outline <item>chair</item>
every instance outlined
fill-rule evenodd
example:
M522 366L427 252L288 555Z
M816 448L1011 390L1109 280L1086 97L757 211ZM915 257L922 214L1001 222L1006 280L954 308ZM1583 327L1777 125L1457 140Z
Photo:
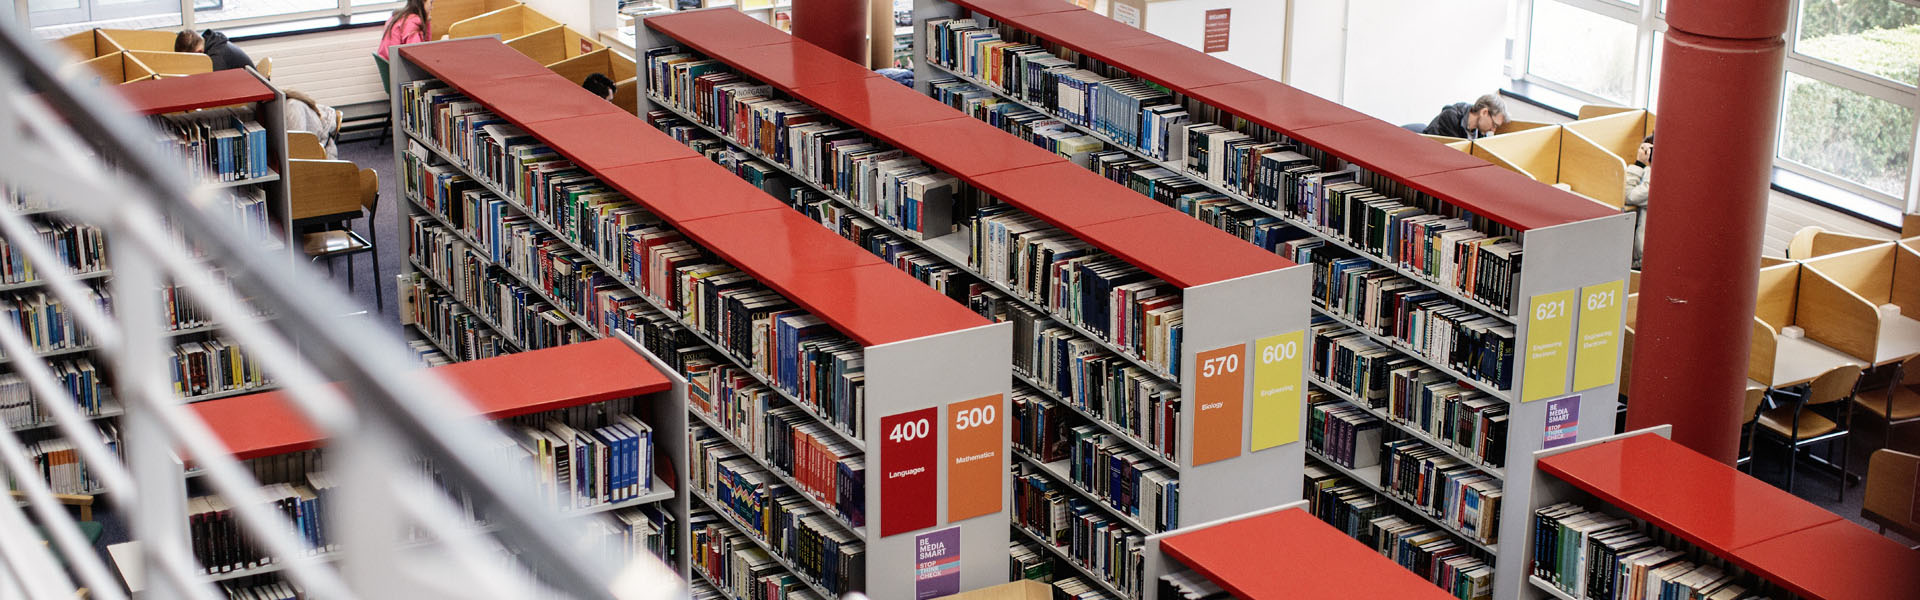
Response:
M1855 404L1888 424L1883 442L1883 448L1890 446L1894 435L1894 428L1899 425L1920 421L1920 355L1906 359L1896 367L1893 380L1884 388L1863 391L1854 400Z
M383 86L383 95L390 96L392 92L389 58L375 54L375 61ZM390 107L382 111L384 124L376 147L385 145L391 137L392 117L392 111Z
M327 159L314 133L288 132L291 203L291 216L296 225L325 226L324 230L307 233L302 238L304 252L314 261L326 260L331 273L334 258L348 257L349 290L356 285L353 255L372 252L374 273L379 273L378 253L372 240L377 238L378 176L372 169L363 169L348 161ZM364 237L352 229L352 221L367 217L368 231ZM375 275L376 308L384 310L383 292Z
M264 57L255 62L255 69L262 77L271 80L273 71L273 60L269 57Z
M1812 256L1813 252L1812 246L1814 238L1825 229L1818 226L1806 226L1796 232L1789 242L1787 253L1787 258L1795 260L1803 260Z
M1833 440L1840 440L1840 496L1843 500L1846 477L1847 445L1853 402L1845 402L1835 411L1838 421L1809 408L1852 399L1855 395L1862 371L1860 367L1853 365L1844 365L1830 370L1814 379L1808 386L1807 392L1791 406L1777 406L1759 412L1757 434L1763 430L1781 438L1789 450L1787 491L1791 494L1797 468L1797 459L1801 448L1815 443Z
M1890 528L1909 539L1920 539L1920 522L1912 509L1914 500L1913 491L1920 482L1916 476L1920 471L1920 456L1883 448L1870 456L1861 515L1879 526L1881 534Z
M1766 398L1769 390L1758 387L1747 388L1743 409L1741 414L1743 419L1741 426L1742 444L1744 452L1736 461L1736 469L1751 462L1753 451L1753 440L1757 435L1755 428L1759 414L1759 410ZM1751 474L1751 468L1747 471Z

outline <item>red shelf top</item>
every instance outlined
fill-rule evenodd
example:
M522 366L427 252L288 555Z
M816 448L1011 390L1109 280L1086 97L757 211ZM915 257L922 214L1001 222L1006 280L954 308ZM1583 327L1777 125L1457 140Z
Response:
M693 240L867 347L988 325L986 320L896 269L891 277L874 277L862 283L873 297L803 285L803 280L819 272L884 262L797 213L633 116L490 38L472 38L401 48L402 56L565 155L608 185L672 224ZM522 71L531 64L538 72L510 78L489 77L494 70ZM738 11L694 11L682 15L733 13Z
M276 96L275 90L245 69L230 69L181 77L169 77L125 84L113 87L139 114L152 115L273 100Z
M1542 458L1537 468L1740 566L1811 598L1892 598L1920 587L1920 552L1911 551L1815 505L1657 435L1637 435Z
M924 160L931 165L1143 269L1168 283L1185 288L1296 266L1282 257L1248 246L1229 235L1176 212L1086 169L1073 167L1062 158L884 78L851 78L797 85L766 79L747 65L788 65L804 58L858 68L803 41L730 49L703 39L682 36L715 36L771 27L736 11L698 11L645 19L646 24L710 57L726 62L841 121ZM840 67L817 66L821 73Z
M1161 539L1159 549L1239 598L1254 600L1306 598L1392 598L1402 600L1445 600L1451 595L1302 510L1294 508L1211 526Z
M671 389L672 382L645 359L618 340L606 339L444 366L431 369L471 402L476 413L495 420L615 399L650 394ZM192 404L188 408L198 414L237 459L244 460L315 448L323 445L326 439L301 416L287 391L271 391Z
M1515 229L1526 230L1581 221L1618 213L1594 202L1528 179L1493 182L1458 182L1437 192L1422 186L1416 178L1446 171L1488 166L1486 162L1432 142L1402 129L1266 78L1199 51L1089 13L1096 18L1075 17L1071 6L1044 11L1039 5L1053 3L1046 0L952 0L962 6L1157 83L1248 120L1323 149L1347 161L1400 180Z

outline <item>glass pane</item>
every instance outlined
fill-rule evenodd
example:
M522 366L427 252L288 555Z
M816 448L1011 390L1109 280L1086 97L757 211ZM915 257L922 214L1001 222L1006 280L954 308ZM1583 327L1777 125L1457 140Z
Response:
M1631 98L1634 70L1636 25L1548 0L1538 0L1534 5L1529 68L1531 74L1624 104Z
M1653 46L1649 88L1649 94L1647 108L1652 109L1656 107L1660 89L1659 85L1662 69L1662 61L1664 54L1664 32L1656 32Z
M1780 156L1896 197L1903 197L1913 157L1915 114L1912 109L1797 74L1787 73L1786 97L1779 143Z
M80 7L80 0L28 0L30 13L35 13L51 11L75 9Z
M194 0L196 22L210 24L226 21L283 15L310 11L335 9L338 5L337 0Z
M1891 0L1808 0L1802 1L1796 52L1911 85L1920 83L1920 7Z

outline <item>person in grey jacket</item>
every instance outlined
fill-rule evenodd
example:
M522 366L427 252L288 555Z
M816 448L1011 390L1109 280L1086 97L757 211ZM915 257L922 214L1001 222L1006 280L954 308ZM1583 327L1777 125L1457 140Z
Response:
M215 71L248 67L254 64L248 55L231 42L222 33L209 29L202 34L187 30L181 31L176 37L175 52L194 52L203 53L209 56Z
M1654 136L1650 135L1645 138L1638 148L1635 163L1626 167L1625 174L1625 206L1639 208L1636 222L1633 259L1635 268L1639 267L1641 261L1646 219L1648 208L1648 193L1650 189L1651 169Z

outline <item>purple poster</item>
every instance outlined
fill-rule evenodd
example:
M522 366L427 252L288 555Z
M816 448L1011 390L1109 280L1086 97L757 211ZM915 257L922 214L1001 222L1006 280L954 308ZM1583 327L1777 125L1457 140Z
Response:
M1577 438L1580 403L1580 396L1576 395L1548 401L1543 448L1553 448L1573 443Z
M957 594L960 590L961 559L960 546L960 527L956 526L917 535L915 541L915 600L924 600Z

